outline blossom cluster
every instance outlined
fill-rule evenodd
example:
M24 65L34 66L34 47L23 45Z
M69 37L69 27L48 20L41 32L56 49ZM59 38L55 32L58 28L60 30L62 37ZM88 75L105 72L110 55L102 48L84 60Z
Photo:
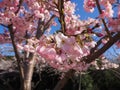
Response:
M113 17L114 12L113 9L112 4L116 2L116 0L99 0L100 2L99 1L100 5L104 8L102 8L102 12L100 12L100 17L103 18L108 17L106 18ZM88 12L93 12L95 10L96 4L96 0L84 0L84 9Z
M17 42L17 47L20 51L24 51L28 53L36 53L41 57L45 59L47 63L53 67L59 70L63 71L67 71L71 69L78 70L76 71L81 71L86 70L89 66L89 64L84 63L86 62L81 62L81 59L86 56L90 54L91 54L90 51L97 43L93 40L92 36L97 35L100 37L103 36L101 33L95 33L93 29L98 28L100 24L102 27L101 21L98 19L89 18L86 20L80 20L80 16L75 14L75 12L76 4L71 2L70 0L64 0L64 10L61 12L65 15L64 16L65 21L60 23L65 23L65 33L62 33L62 30L61 30L52 35L48 35L44 34L40 36L40 39L36 38L36 33L40 31L39 29L43 24L44 28L47 24L48 26L49 27L43 29L47 29L53 25L55 25L55 21L54 20L49 24L48 24L49 20L51 20L52 15L59 19L60 15L59 12L60 14L57 4L58 0L2 0L0 3L0 24L6 26L6 27L10 25L12 26L13 32L15 39L16 44ZM114 31L116 27L118 32L119 28L119 24L118 26L119 19L115 20L112 19L113 15L114 12L112 8L112 4L116 2L115 0L99 0L101 5L104 7L101 14L100 14L99 18L103 18L105 17L109 18L108 22L109 20L108 26L110 26L112 30L110 31ZM97 6L95 0L84 0L84 7L87 12L93 12L96 6ZM3 35L0 35L0 39L3 43L4 41ZM7 36L9 39L9 32ZM119 17L119 13L118 11L118 15Z
M88 12L93 12L96 5L95 4L95 0L84 0L84 9Z
M119 64L112 62L108 60L104 57L103 57L99 60L101 61L96 61L92 62L92 64L96 69L101 70L113 68L118 68L119 66ZM99 62L100 62L100 63L99 64Z
M62 71L66 71L70 69L74 69L78 71L80 71L85 70L87 66L90 66L85 64L83 63L85 62L81 62L81 58L88 55L89 53L90 55L90 48L94 47L96 43L94 41L88 42L80 42L85 44L83 45L85 46L81 46L78 42L77 39L81 37L80 36L78 37L70 36L66 36L62 33L58 32L60 33L55 34L51 36L52 35L48 36L43 36L40 40L38 48L37 46L37 51L42 57L46 59L51 66Z
M35 31L37 27L37 23L40 18L43 22L43 19L46 23L50 18L51 16L49 11L46 7L44 3L42 6L42 2L38 2L37 0L33 0L29 1L30 0L25 0L22 2L22 6L20 3L19 0L4 0L0 2L0 24L3 24L7 26L12 24L13 26L13 27L15 34L15 38L16 36L17 40L19 39L23 40L26 33L26 30L29 34L33 34ZM21 6L19 6L20 4Z
M90 27L94 26L99 23L99 21L91 18L88 18L88 20L83 20L85 21L80 20L78 15L75 15L75 4L69 1L68 1L64 3L65 7L65 12L64 10L65 16L66 32L64 33L59 32L52 35L47 36L43 35L40 40L39 44L37 48L37 51L40 55L41 56L46 59L49 64L53 67L62 71L67 71L71 69L77 70L78 71L82 71L87 69L89 65L90 64L86 64L83 62L81 62L81 59L86 56L90 54L90 49L94 47L96 44L96 42L91 38L93 35L92 31L88 29L87 25L88 26Z

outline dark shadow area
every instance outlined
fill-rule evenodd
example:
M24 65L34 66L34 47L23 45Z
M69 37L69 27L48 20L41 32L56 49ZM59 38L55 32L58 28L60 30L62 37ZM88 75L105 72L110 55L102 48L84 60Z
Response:
M82 90L120 90L120 76L119 72L120 72L119 68L114 70L115 72L112 72L114 71L110 69L106 70L89 70L85 73L80 76L78 75L74 75L74 77L71 77L71 78L68 82L64 87L62 90L79 90L80 87L81 89ZM38 67L35 67L35 69L32 80L32 90L53 90L55 86L60 79L61 76L60 73L56 72L57 71L50 67L46 67L41 71L40 72ZM1 67L6 65L9 64L5 62L1 62L2 65L0 67L0 90L19 90L20 88L20 80L19 73L15 65L11 64L12 66L12 67L2 68ZM118 73L115 73L116 71Z

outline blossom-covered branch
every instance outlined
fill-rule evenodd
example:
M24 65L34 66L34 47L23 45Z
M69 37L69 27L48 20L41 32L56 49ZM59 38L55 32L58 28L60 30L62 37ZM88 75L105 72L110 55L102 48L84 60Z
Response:
M109 30L104 19L102 17L102 21L105 28L105 30L107 33L110 39L111 37L111 35ZM100 14L100 15L103 14L103 11L102 11L98 0L95 0L96 2L97 7ZM110 7L109 6L109 8L110 8Z
M20 56L16 45L15 42L14 34L13 29L13 25L11 24L9 25L8 26L8 27L10 34L11 39L14 50L16 59L17 59L18 67L20 71L21 76L21 80L25 79L24 78L24 71L22 65Z
M98 58L100 56L107 50L115 43L119 40L120 40L120 32L118 33L114 36L110 39L112 40L110 40L101 48L95 52L89 55L82 60L86 62L86 63L90 63L96 59L94 58Z

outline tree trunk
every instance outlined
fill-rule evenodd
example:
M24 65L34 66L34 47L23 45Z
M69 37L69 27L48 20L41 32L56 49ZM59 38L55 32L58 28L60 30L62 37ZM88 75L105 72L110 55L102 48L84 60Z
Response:
M24 78L21 83L21 90L32 90L31 87L32 78L34 69L35 61L33 58L32 60L25 65L24 70Z
M54 89L55 90L62 90L65 85L70 78L74 75L75 71L73 70L68 70L70 71L66 72L64 78L61 79L57 84Z
M24 80L23 85L23 90L31 90L31 81L27 80Z

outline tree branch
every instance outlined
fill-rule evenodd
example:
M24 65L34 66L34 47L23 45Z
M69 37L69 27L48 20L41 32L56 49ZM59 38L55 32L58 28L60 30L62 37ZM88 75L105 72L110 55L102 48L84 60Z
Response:
M24 71L22 66L21 65L21 61L18 50L17 51L17 47L15 43L14 38L13 25L11 24L12 25L8 25L8 27L10 34L11 39L14 50L16 59L17 59L18 68L19 68L20 72L21 76L20 74L22 81L24 78Z
M44 26L45 26L44 29L45 30L50 26L51 22L55 17L55 15L52 15L50 19L48 21Z
M14 13L17 14L18 13L22 4L24 0L19 0L19 3L17 11Z
M54 89L55 90L62 90L62 89L69 79L74 75L75 71L73 70L68 70L70 71L66 72L64 78L61 79L57 84Z
M102 43L102 39L106 38L108 36L105 36L101 38L97 43L97 45L95 45L95 47L90 50L90 53L94 53L96 51L94 50L98 50L97 49L101 44Z
M39 39L45 31L50 25L52 20L55 18L55 15L51 16L51 17L45 25L43 20L42 22L40 18L38 21L37 31L36 34L36 38Z
M81 60L84 61L86 63L90 63L101 55L107 50L115 43L120 39L120 32L119 32L109 40L103 47L96 51L97 52L92 53L86 57L85 57Z
M66 29L65 31L66 24L65 26L65 21L64 8L64 0L58 0L58 4L59 16L60 17L59 20L61 25L61 29L64 34L65 34Z
M105 30L107 33L110 39L111 37L111 35L107 26L104 19L102 19L103 24L105 28ZM102 14L102 11L98 0L95 0L96 2L97 7L100 14Z
M36 35L36 38L39 39L42 35L44 32L44 21L40 21L42 20L40 19L39 18L38 23Z

